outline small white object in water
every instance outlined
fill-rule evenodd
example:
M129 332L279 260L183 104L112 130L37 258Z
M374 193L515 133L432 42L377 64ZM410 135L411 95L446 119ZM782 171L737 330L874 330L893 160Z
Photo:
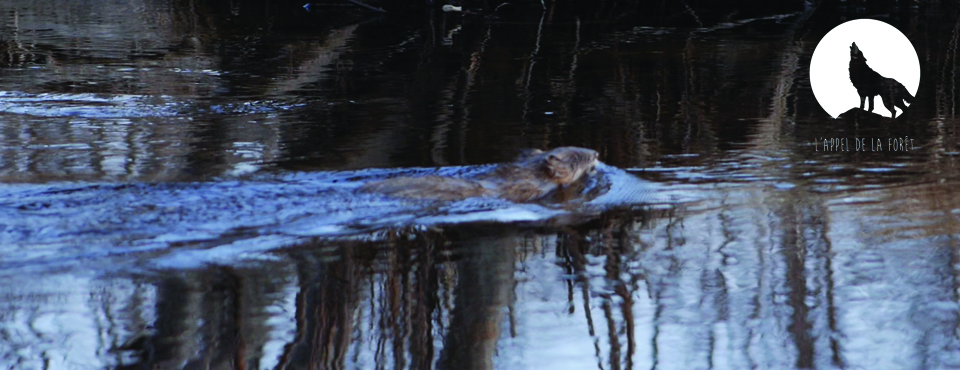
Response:
M442 7L442 10L445 12L460 12L462 11L462 7L450 5L448 4Z

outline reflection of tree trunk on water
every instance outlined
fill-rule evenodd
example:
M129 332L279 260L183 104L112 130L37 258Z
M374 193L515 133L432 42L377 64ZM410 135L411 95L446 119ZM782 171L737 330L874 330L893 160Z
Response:
M345 248L338 248L339 258L332 263L318 263L308 256L301 256L298 268L299 273L300 289L296 299L296 319L297 333L294 341L287 345L275 369L343 369L353 330L353 315L358 303L359 280L355 273L356 268L351 253Z
M545 14L542 14L538 25L536 41L534 47L529 56L529 64L523 76L524 86L523 85L524 97L524 103L521 120L524 122L525 127L531 126L530 115L530 103L533 97L533 94L530 89L530 85L532 78L533 71L539 52Z
M633 249L636 232L630 228L634 220L628 217L624 219L611 218L605 221L605 225L593 239L600 241L599 249L594 252L602 253L605 259L605 279L611 286L604 287L601 291L614 293L601 293L601 309L604 314L609 344L609 367L601 363L597 364L598 368L617 370L624 368L633 369L633 356L636 350L634 307L634 294L638 288L637 282L642 276L634 276L624 262L636 259L628 255L635 253ZM589 277L585 275L587 262L585 252L590 251L592 246L587 236L576 230L568 230L564 243L558 243L558 254L567 260L567 271L578 276L576 284L580 286L583 299L583 308L588 327L589 335L594 338L595 355L600 362L603 358L600 346L600 339L596 334L590 301L591 293ZM621 277L623 273L631 273L630 281L624 281ZM625 343L621 343L620 333L626 334ZM614 302L620 302L618 309L614 307ZM569 297L573 299L572 286Z
M814 340L811 336L811 326L808 321L810 308L805 302L808 294L806 273L807 253L805 241L802 235L803 230L798 224L803 221L798 219L797 211L791 203L785 203L783 211L783 228L784 232L782 241L783 255L786 265L786 271L785 282L789 290L788 304L792 309L791 321L788 327L797 351L796 368L812 368L814 364Z
M296 336L284 349L275 369L342 369L371 359L357 357L363 350L372 350L372 362L379 368L431 369L434 361L434 336L439 320L439 280L436 265L438 246L444 244L443 237L436 233L400 233L372 245L362 243L339 245L332 248L320 245L309 246L309 251L295 253L300 284L296 300Z
M153 335L137 339L120 350L138 351L138 363L119 367L123 369L154 368L206 368L227 367L235 369L246 369L248 355L243 333L245 327L243 318L245 293L244 278L231 268L218 270L209 286L193 287L180 277L168 278L158 284L155 329ZM250 362L255 363L260 359L250 356ZM197 338L203 347L197 347Z
M815 366L815 361L818 352L822 354L829 353L833 365L843 368L842 348L839 339L844 336L838 332L837 306L835 302L836 294L834 274L835 270L833 258L836 253L830 235L831 223L827 209L816 202L785 202L782 208L778 211L784 232L781 239L782 256L786 266L784 282L789 291L787 304L792 310L789 324L787 328L792 337L797 352L795 365L799 368L811 368ZM811 301L824 303L810 305Z
M599 362L602 357L593 317L589 298L590 296L590 286L589 281L584 274L586 269L587 261L583 251L589 249L589 243L585 236L574 230L568 230L564 238L558 238L557 252L560 257L565 259L567 263L567 273L577 276L575 283L571 283L569 298L571 301L571 313L574 309L572 304L573 296L573 285L579 285L583 302L583 309L588 328L588 333L594 340L594 345L595 355ZM598 368L604 368L603 364L598 362Z
M960 50L960 18L957 19L951 32L949 40L946 44L942 59L937 58L937 62L942 63L936 83L934 96L935 132L932 141L930 153L933 158L932 162L937 164L937 172L955 172L954 167L951 162L940 161L942 154L955 151L955 144L959 133L955 125L950 125L944 120L956 118L957 114L958 99L957 92L957 84L960 77L960 61L958 61L958 50ZM921 80L921 89L917 93L918 97L921 96L923 80ZM939 42L933 42L931 46L939 46ZM942 163L950 163L947 165L939 165ZM917 98L918 103L923 101ZM916 109L912 103L911 108Z
M620 313L622 317L622 328L617 327L611 302L613 297L606 295L601 295L604 299L602 305L607 320L610 345L610 370L620 370L621 346L619 339L620 328L626 333L627 349L625 356L626 369L632 369L632 356L635 350L635 340L634 333L635 324L632 312L633 306L632 294L627 289L625 284L620 277L622 272L621 265L622 261L620 249L628 247L629 243L622 240L618 244L620 248L614 248L613 225L609 225L603 231L603 251L606 256L605 268L607 281L616 284L611 288L615 295L619 296L622 301L620 308ZM624 235L623 229L620 236Z
M784 43L788 47L781 51L779 59L780 63L779 73L775 76L775 84L770 112L767 118L761 122L758 128L758 132L751 141L755 149L775 151L782 151L787 144L781 138L786 123L794 124L796 120L796 108L790 113L788 104L790 95L796 93L794 88L797 72L801 70L800 56L804 53L803 38L807 33L802 33L807 20L815 10L815 6L810 6L793 24L790 31L783 37Z
M434 343L434 331L433 314L438 311L439 298L437 294L439 288L438 281L438 272L435 264L437 245L443 243L441 239L437 238L433 235L423 235L415 242L418 246L411 246L404 243L403 248L398 248L399 255L396 260L401 267L403 276L413 275L415 280L404 285L409 287L406 295L409 299L405 300L409 327L406 338L409 342L410 364L409 369L432 369L435 350ZM412 264L399 263L403 261L412 261ZM416 252L416 256L411 256L412 252ZM399 338L400 342L405 338Z
M486 230L473 236L469 231L462 234L462 249L467 256L457 262L458 280L455 290L454 306L437 369L453 370L492 369L504 311L513 296L515 250L520 239L511 232L505 232L490 236L491 230Z
M572 47L570 66L568 71L562 84L556 84L551 95L559 97L560 104L558 104L556 109L559 116L563 118L563 122L573 122L575 119L571 113L571 108L575 97L577 84L576 75L578 64L578 59L580 52L580 43L581 23L578 16L575 21L574 40ZM550 132L550 126L545 128L545 136L549 136ZM528 94L527 99L529 102L529 91L524 92ZM553 4L551 4L551 11L553 8Z
M691 33L687 39L683 54L684 87L681 97L681 107L682 121L686 126L686 132L681 144L684 152L689 152L691 142L695 129L698 136L701 131L701 125L700 102L696 100L699 95L700 90L697 86L696 70L693 64L692 59L695 52L693 39L695 34Z
M460 73L453 79L445 90L438 106L440 111L435 119L439 124L433 128L430 139L431 145L431 157L435 165L450 165L449 157L444 154L451 144L455 144L457 151L457 163L463 163L465 159L466 137L470 114L470 96L475 87L485 49L491 37L492 27L486 24L486 31L476 47L475 51L469 52L470 58L466 68L463 72L462 87L457 88L461 83ZM453 142L449 139L451 128L455 128L456 142ZM467 48L473 48L472 44L467 43ZM453 125L456 120L457 126Z
M184 339L195 334L190 323L197 321L191 316L196 310L195 296L188 294L191 290L188 284L183 279L176 277L170 277L158 284L157 290L155 334L144 340L142 347L137 349L141 351L138 366L130 366L130 369L166 363L177 363L186 360L192 353L191 348L186 348Z
M201 316L204 323L201 328L201 334L205 345L201 350L191 349L201 354L197 358L187 363L185 367L210 368L219 367L227 365L231 368L241 370L247 368L246 359L246 342L242 335L245 327L243 318L244 304L244 278L231 268L224 268L216 271L216 275L209 288L203 292L204 296L201 307Z
M960 42L960 19L958 19L955 24L950 35L950 40L946 46L946 50L936 89L936 111L937 117L948 118L955 118L957 114L957 109L958 99L957 92L958 68L960 64L957 59Z

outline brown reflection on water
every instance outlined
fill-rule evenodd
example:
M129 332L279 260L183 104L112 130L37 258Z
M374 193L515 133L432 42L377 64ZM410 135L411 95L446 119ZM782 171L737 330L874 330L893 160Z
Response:
M610 214L586 224L555 229L530 229L500 226L467 226L429 231L390 231L374 242L318 241L274 252L272 261L181 271L90 277L54 273L33 277L31 284L15 287L16 276L3 278L3 362L28 367L46 360L57 367L162 368L222 367L283 369L436 368L720 368L900 368L905 367L950 368L958 363L953 349L958 347L957 246L955 235L933 232L955 226L957 217L930 219L926 233L916 234L913 221L923 222L926 210L907 207L897 215L874 214L877 203L854 205L842 198L747 187L714 199L683 207Z
M37 182L52 180L172 180L247 173L276 160L280 154L281 123L289 121L282 113L303 104L299 90L309 88L337 65L341 49L362 21L341 16L340 25L312 26L327 17L310 17L297 7L277 7L284 12L272 12L268 4L237 3L230 6L216 2L100 2L93 4L51 0L38 2L16 1L1 3L0 44L6 58L0 62L0 91L27 95L34 102L23 102L20 96L5 100L2 114L0 176L6 181Z
M852 9L826 4L810 8L788 6L757 18L734 18L693 28L594 19L558 4L548 17L528 11L512 22L483 22L444 13L411 13L410 18L374 16L333 7L309 14L298 6L219 1L118 3L93 12L74 2L50 0L38 3L13 1L2 4L4 44L7 54L0 91L54 95L49 102L25 107L12 100L2 113L2 178L8 181L40 182L48 180L176 180L240 175L259 170L303 170L470 164L509 160L519 148L576 145L598 149L606 162L622 167L718 166L742 150L801 166L808 158L835 164L871 154L815 153L811 144L817 137L914 137L920 149L901 158L910 164L936 165L957 155L954 109L956 64L948 50L957 43L951 9L934 14L935 4L891 14L889 21L905 31L921 53L923 70L918 102L900 122L882 124L877 119L840 124L827 118L810 93L806 67L818 39ZM88 102L73 94L128 98L127 104ZM882 152L881 163L892 159Z
M0 3L0 91L15 95L0 95L0 178L3 182L211 180L254 172L474 164L511 159L518 148L576 145L600 150L603 160L675 191L698 194L700 201L649 209L611 211L585 223L535 228L522 225L452 225L426 231L386 230L367 240L318 240L232 263L189 270L106 269L110 261L80 261L76 267L38 273L25 266L0 275L0 363L9 368L256 368L260 369L661 368L860 368L960 368L959 201L957 91L958 12L955 5L923 2L890 10L872 4L796 4L734 13L676 5L653 6L633 19L613 19L614 8L554 4L548 13L523 13L500 23L431 11L386 17L337 7L307 14L296 4L249 1L8 1ZM812 98L806 68L817 41L839 21L879 13L906 33L921 56L922 78L916 102L897 122L861 115L831 121ZM820 137L906 138L917 141L913 151L824 152L813 141ZM131 251L126 258L151 266L149 259Z

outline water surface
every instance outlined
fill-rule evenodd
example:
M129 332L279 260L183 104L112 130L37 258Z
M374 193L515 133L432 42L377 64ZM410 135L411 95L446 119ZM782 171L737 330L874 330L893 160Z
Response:
M0 328L0 364L6 368L314 368L788 369L793 368L945 369L960 367L960 196L957 76L958 10L954 5L921 3L890 9L871 3L757 5L592 3L516 6L493 20L415 8L389 8L386 15L330 4L304 10L299 2L140 0L136 1L11 0L0 4ZM859 17L882 19L904 32L919 53L922 71L916 102L896 121L864 113L830 119L813 98L806 68L818 40L836 24ZM595 148L604 163L577 203L514 204L489 198L447 203L401 200L355 192L367 180L405 174L465 175L513 158L521 148L546 149L566 145ZM849 150L824 150L822 138L849 138ZM855 150L852 138L875 139L883 150ZM894 151L887 143L896 138L914 139L912 147Z

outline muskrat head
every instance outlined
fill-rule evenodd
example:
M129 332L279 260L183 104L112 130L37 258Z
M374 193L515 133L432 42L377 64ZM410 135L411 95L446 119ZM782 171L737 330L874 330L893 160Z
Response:
M566 185L577 181L587 174L593 173L598 162L598 153L594 150L576 147L560 147L544 153L543 158L545 167L553 182L559 185Z

